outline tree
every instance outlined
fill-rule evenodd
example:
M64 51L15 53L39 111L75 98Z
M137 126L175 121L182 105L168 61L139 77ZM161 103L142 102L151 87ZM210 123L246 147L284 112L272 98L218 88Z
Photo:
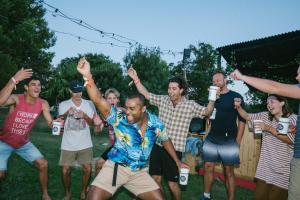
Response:
M124 62L126 66L132 65L137 72L140 79L145 87L151 92L157 94L167 94L167 87L169 75L170 75L168 66L165 61L161 59L159 49L155 50L144 49L138 46L133 52L127 53L124 58ZM127 92L136 92L136 88L133 86L130 88L127 87ZM149 109L155 112L158 110L154 107L150 105ZM126 77L127 84L132 80L128 77Z
M203 43L198 43L197 46L191 45L189 47L191 50L191 60L190 58L184 67L182 62L171 69L171 74L175 76L182 76L184 68L186 68L186 72L188 87L189 87L188 94L189 99L193 99L203 104L207 102L208 92L208 88L212 83L212 74L217 68L216 64L217 60L217 53L215 49L209 44Z
M55 44L55 40L54 33L49 30L47 26L47 23L44 18L45 10L39 2L32 0L0 0L1 5L0 10L0 61L1 67L0 72L1 76L0 83L1 88L13 74L21 67L28 68L32 68L36 74L47 82L48 72L51 66L50 62L55 54L45 51Z
M266 79L275 80L282 83L295 84L298 82L295 80L296 74L296 70L298 67L297 63L300 63L300 53L296 55L294 59L287 63L281 64L276 64L268 62L263 60L259 60L241 61L237 64L234 52L233 52L230 59L230 64L232 69L239 68L243 73L247 75ZM249 106L249 110L252 112L258 112L266 109L267 100L268 94L264 93L249 85L245 84L250 90L246 93L246 98L248 102ZM298 104L299 104L298 100L287 98L290 106L296 114L298 110ZM291 70L287 72L287 66L295 66L296 69ZM265 68L260 68L260 66L268 66L268 70L263 69ZM295 76L291 76L294 72ZM246 72L244 73L244 69Z
M144 49L138 46L133 53L129 53L125 56L124 61L126 66L133 66L137 72L140 79L145 87L151 92L158 94L166 94L167 83L169 76L169 72L167 63L161 59L160 55L159 50L152 50ZM129 77L128 82L132 80Z
M45 97L50 101L50 104L53 104L69 98L70 97L69 90L69 85L70 81L77 79L83 81L82 77L77 71L76 67L79 60L83 56L87 58L90 63L91 67L91 71L94 79L97 86L101 88L103 94L107 88L113 87L122 92L124 85L124 78L122 74L122 70L119 64L115 63L108 57L102 54L92 54L88 53L90 54L80 55L80 54L76 57L66 58L61 61L57 68L53 69L51 72L51 78L47 87L44 93Z
M169 71L167 63L161 59L159 50L149 50L138 47L135 51L131 53L127 53L124 59L124 62L126 66L132 65L138 73L140 79L145 87L150 91L154 93L161 94L166 94L167 85L169 76ZM128 77L128 83L130 80Z

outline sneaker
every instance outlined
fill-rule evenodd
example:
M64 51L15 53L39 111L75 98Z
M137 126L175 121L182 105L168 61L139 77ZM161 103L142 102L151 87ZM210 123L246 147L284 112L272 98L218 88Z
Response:
M200 199L201 200L212 200L212 198L205 197L203 194Z

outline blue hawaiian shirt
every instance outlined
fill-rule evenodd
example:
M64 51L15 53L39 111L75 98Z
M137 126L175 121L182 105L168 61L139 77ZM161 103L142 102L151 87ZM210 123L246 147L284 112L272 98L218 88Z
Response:
M168 136L165 128L161 120L156 116L148 112L147 111L148 123L144 136L141 135L141 131L137 124L129 124L126 118L126 115L124 111L113 106L112 106L110 114L107 118L106 121L113 126L116 138L115 143L113 147L108 154L108 158L113 161L120 164L130 168L133 172L141 169L147 166L149 157L153 146L157 140L161 142L168 140Z

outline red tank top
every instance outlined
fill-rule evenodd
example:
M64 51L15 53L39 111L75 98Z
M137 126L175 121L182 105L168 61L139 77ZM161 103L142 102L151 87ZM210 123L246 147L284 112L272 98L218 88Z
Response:
M42 110L43 99L37 98L34 104L28 104L25 100L25 95L23 94L19 94L21 95L17 95L19 102L16 106L13 112L9 113L5 120L1 129L1 131L0 140L10 145L15 148L19 148L25 144L29 142L29 133L39 116Z

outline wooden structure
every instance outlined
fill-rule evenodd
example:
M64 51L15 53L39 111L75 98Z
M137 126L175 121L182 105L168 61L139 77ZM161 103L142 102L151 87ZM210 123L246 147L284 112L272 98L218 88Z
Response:
M250 75L261 77L268 77L276 75L279 79L290 80L295 82L294 77L290 77L292 72L296 77L296 73L300 60L300 30L299 30L289 32L272 36L239 43L233 44L228 45L217 48L220 56L219 59L219 66L221 62L221 56L225 59L228 64L235 68L238 68L241 72L245 74Z
M296 76L296 72L300 62L300 30L294 31L254 40L232 44L217 48L220 55L218 65L221 66L221 55L231 67L238 68L243 73L245 74L263 78L267 78L288 83L296 83L295 76ZM260 138L254 138L253 133L249 131L248 127L246 127L240 149L240 156L241 164L235 169L235 173L238 177L252 180L255 174L260 152L261 140ZM196 173L194 169L197 160L190 155L186 155L186 161L191 167L191 173ZM221 172L222 170L221 166L217 166L216 171ZM253 88L249 87L250 91L254 90Z
M237 177L249 180L253 180L253 179L255 175L260 153L261 142L261 138L255 138L253 132L249 131L249 130L248 126L246 126L240 148L240 162L241 164L235 168L235 174ZM202 159L198 157L197 158L192 156L191 154L186 154L185 157L185 161L190 167L190 174L194 174L198 173L195 168L197 163L198 159ZM215 171L218 172L223 172L223 170L221 164L217 164ZM205 136L197 135L199 136L193 135L195 137L199 137L204 140ZM206 132L210 131L209 130L209 125L207 124L206 128Z
M240 147L240 165L235 168L235 174L237 177L249 180L253 180L253 179L255 175L260 153L261 143L261 138L255 138L253 132L250 132L248 126L246 126L243 137ZM218 172L223 172L222 165L218 165L215 170Z

